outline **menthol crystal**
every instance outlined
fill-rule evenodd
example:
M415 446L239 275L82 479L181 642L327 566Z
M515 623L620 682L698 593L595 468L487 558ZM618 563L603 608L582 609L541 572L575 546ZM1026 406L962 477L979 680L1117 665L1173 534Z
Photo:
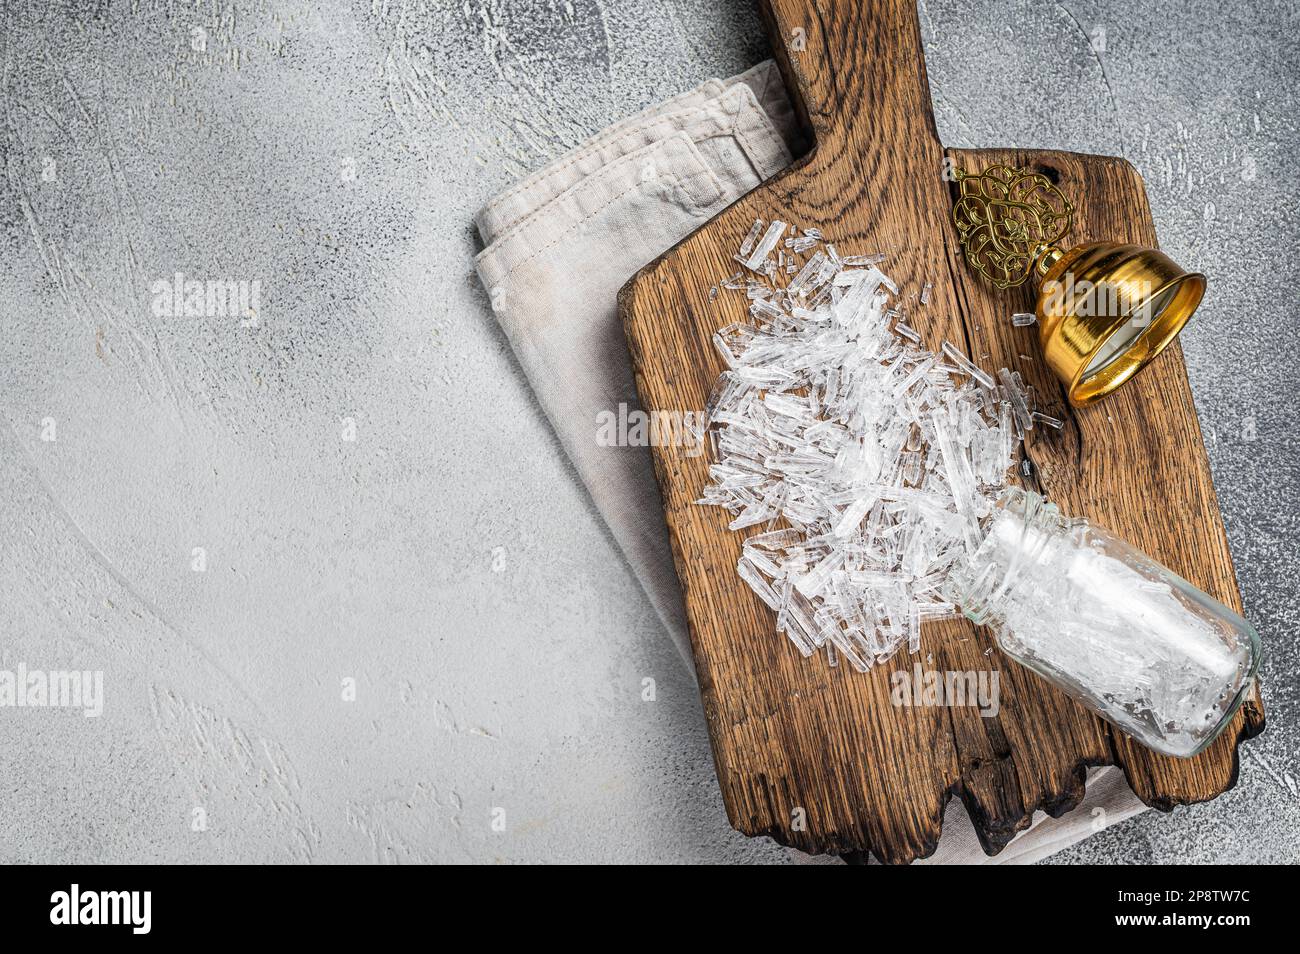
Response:
M749 271L721 282L721 288L746 291L749 320L719 329L713 343L726 365L705 411L713 454L701 502L730 512L729 528L747 533L736 572L774 612L777 629L805 656L823 649L829 661L841 658L862 671L905 647L919 650L922 622L956 615L958 609L939 592L950 566L977 544L979 524L1004 486L1022 432L1033 426L1031 396L1014 373L1001 371L1002 385L948 341L941 356L924 348L921 334L903 321L898 286L878 266L886 259L879 253L842 255L813 228L799 231L778 220L758 219L734 256ZM779 244L784 268L766 268Z

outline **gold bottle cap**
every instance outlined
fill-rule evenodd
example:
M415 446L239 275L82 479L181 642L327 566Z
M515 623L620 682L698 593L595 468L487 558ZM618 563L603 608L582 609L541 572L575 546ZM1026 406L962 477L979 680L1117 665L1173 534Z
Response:
M1174 339L1200 303L1207 285L1204 275L1184 271L1160 251L1139 246L1102 242L1078 246L1060 256L1042 278L1036 311L1041 345L1047 363L1066 386L1071 404L1081 407L1096 401L1120 387L1159 354Z

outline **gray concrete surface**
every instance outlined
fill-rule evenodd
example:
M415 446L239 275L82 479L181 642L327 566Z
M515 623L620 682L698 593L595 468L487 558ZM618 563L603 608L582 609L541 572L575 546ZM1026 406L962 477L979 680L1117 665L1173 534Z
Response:
M492 194L613 120L706 78L735 72L767 55L759 19L743 0L472 0L449 2L0 3L0 250L0 409L0 668L103 670L103 716L50 708L0 709L0 861L789 861L782 849L731 832L718 799L697 694L551 436L472 276L472 212ZM940 132L952 146L1029 145L1126 155L1143 171L1163 245L1177 261L1210 273L1212 294L1182 339L1248 612L1264 634L1268 733L1247 747L1238 788L1213 803L1115 825L1054 861L1296 861L1300 854L1296 707L1300 457L1289 368L1300 334L1294 319L1300 15L1293 3L924 2L920 7ZM200 280L258 283L258 318L158 315L154 285L179 273Z

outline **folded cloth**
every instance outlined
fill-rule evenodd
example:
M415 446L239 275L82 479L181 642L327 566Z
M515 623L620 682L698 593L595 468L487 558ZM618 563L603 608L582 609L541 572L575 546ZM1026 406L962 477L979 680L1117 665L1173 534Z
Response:
M510 228L604 166L629 153L681 131L687 131L698 144L715 137L714 148L722 148L730 138L749 138L753 147L771 154L781 145L771 140L769 130L773 125L781 136L781 142L797 149L802 135L774 61L766 61L727 81L711 79L697 87L613 125L491 200L476 216L476 225L484 243L489 246ZM726 129L729 117L718 108L720 102L746 111L745 118L757 120L750 112L755 99L761 112L762 131L746 123L735 129ZM722 92L743 85L755 94L739 108L739 100L719 101Z
M791 161L789 151L748 85L738 83L692 111L691 123L662 127L665 136L608 161L506 229L477 257L477 268L497 317L562 444L688 665L692 660L682 604L663 521L661 503L647 446L609 446L597 440L603 414L637 411L637 399L624 336L616 314L617 291L631 274Z
M729 80L712 80L614 125L490 201L475 218L486 247L475 261L496 316L563 447L688 667L693 657L649 449L639 438L648 428L606 428L611 416L625 423L640 413L616 301L619 288L639 269L790 162L802 146L800 129L774 62L767 61ZM983 854L962 804L954 799L945 814L943 839L931 862L953 863L1024 862L1038 860L1144 808L1115 768L1094 770L1082 805L1058 820L1037 813L1034 824L993 859Z

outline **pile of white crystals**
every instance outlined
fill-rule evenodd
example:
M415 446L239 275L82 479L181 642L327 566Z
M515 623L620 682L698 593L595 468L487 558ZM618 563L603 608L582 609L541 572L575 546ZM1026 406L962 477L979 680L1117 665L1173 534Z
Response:
M701 504L724 507L733 514L730 529L762 528L745 540L736 571L776 615L776 626L806 657L823 648L832 666L841 654L860 672L890 657L904 645L918 652L922 621L959 615L939 594L947 569L979 540L979 524L1003 487L1019 441L1036 420L1058 427L1059 421L1032 412L1033 396L1016 373L1001 370L996 381L946 340L939 355L923 349L920 336L889 303L899 288L877 267L884 255L842 256L813 228L800 233L783 222L758 220L735 256L743 268L720 286L748 296L750 321L721 328L712 339L727 365L704 413L713 460Z

